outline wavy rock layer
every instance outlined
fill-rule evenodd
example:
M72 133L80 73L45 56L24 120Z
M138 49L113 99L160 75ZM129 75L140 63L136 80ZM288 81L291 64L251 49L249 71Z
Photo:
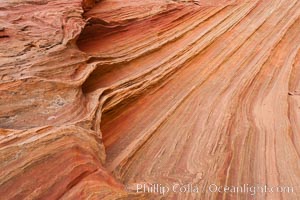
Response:
M300 192L300 142L299 110L300 102L300 0L205 1L129 0L104 0L97 3L93 1L47 1L5 1L0 4L1 15L0 40L1 71L0 98L0 194L7 199L143 199L157 199L157 196L126 191L124 186L130 186L139 183L157 183L171 185L175 183L193 183L207 192L191 193L167 193L167 199L254 199L249 193L209 193L206 188L213 183L219 185L247 185L292 186L294 193L257 193L257 199L300 199Z

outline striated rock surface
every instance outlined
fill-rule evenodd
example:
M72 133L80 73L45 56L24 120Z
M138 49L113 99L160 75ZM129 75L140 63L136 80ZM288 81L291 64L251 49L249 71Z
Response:
M215 0L207 1L143 0L104 0L95 2L91 0L60 1L56 0L5 0L0 2L0 192L0 199L170 199L254 199L250 193L215 193L207 191L210 184L236 186L244 184L293 187L293 192L256 193L255 199L300 199L300 193L300 122L300 0ZM181 192L169 192L163 196L153 193L138 193L133 189L137 183L171 185L175 183L196 185L202 190L197 193Z

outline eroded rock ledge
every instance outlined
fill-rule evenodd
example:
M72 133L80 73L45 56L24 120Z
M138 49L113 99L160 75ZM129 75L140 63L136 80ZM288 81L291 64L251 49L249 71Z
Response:
M300 199L299 153L300 149L299 105L300 45L300 2L296 0L277 0L269 1L259 0L237 1L215 0L208 1L138 0L67 1L49 0L23 1L11 0L0 2L0 129L0 197L10 199L157 199L156 194L142 194L126 189L137 183L152 184L193 183L206 190L209 184L227 185L254 184L293 186L294 193L260 193L256 196L261 199ZM168 193L166 199L252 199L248 193L233 194L204 192L200 193Z

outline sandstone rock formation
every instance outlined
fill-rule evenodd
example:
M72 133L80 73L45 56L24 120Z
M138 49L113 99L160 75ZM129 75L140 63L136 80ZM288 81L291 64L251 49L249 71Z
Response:
M209 184L237 186L243 184L293 187L293 192L256 193L256 199L300 199L300 95L300 0L225 0L191 1L159 0L104 0L100 1L82 0L67 1L63 0L5 0L0 3L0 199L160 199L254 199L249 193L214 193L207 190ZM163 196L150 193L138 193L131 188L138 183L169 185L175 183L186 184L191 183L201 187L200 193L169 193Z

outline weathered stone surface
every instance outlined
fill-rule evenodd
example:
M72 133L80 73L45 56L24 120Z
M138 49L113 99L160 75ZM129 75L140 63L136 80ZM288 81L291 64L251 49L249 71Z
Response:
M39 0L33 1L5 0L0 3L0 195L1 199L157 199L158 195L137 193L133 189L136 183L184 184L193 183L206 192L195 193L169 193L162 198L173 199L253 199L249 193L212 193L207 190L209 184L238 186L242 184L280 186L291 186L295 191L291 193L257 193L257 199L300 199L299 125L300 85L300 0L253 0L241 1L213 0L209 1L137 0L68 1L62 0Z

